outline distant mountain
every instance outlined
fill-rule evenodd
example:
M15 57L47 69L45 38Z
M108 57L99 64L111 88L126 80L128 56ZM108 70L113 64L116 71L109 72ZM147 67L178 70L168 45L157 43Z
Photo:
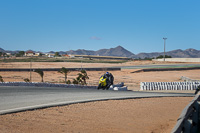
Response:
M97 51L93 51L89 50L79 49L75 51L73 50L67 51L66 50L67 54L82 55L93 55L108 56L114 56L125 57L129 57L134 56L134 54L120 46L118 46L115 48L105 49L101 49Z
M180 49L172 51L167 52L167 54L173 56L171 57L175 57L182 58L180 57L191 58L199 58L200 56L200 51L199 50L191 49L192 48L188 49L184 50L184 51Z
M16 50L16 51L5 50L1 48L0 47L0 52L5 53L10 53L14 54L20 52Z
M118 56L122 57L137 58L142 58L140 59L149 58L154 58L159 56L160 55L164 55L164 52L158 52L146 53L142 53L136 54L136 55L127 50L121 46L116 46L118 47L107 49L101 49L97 51L92 51L81 49L79 49L75 51L74 50L66 51L68 55L69 54L86 55L92 55L109 56ZM174 58L200 58L200 50L198 50L190 48L190 49L183 50L179 49L171 51L166 52L165 55L168 55L173 57Z
M162 53L155 52L151 53L140 53L133 57L136 58L141 58L142 59L147 58L151 58L156 57L160 55L164 55Z
M5 52L5 50L1 48L0 47L0 52Z
M59 51L60 54L66 54L83 55L91 55L108 56L116 56L121 57L138 58L144 59L145 58L152 58L156 57L160 55L164 55L164 53L162 52L143 53L140 53L136 55L122 47L123 46L116 46L118 47L107 49L101 49L97 51L87 50L82 49L66 51ZM171 51L166 52L165 54L173 57L174 58L200 58L200 50L198 50L190 48L190 49L183 50L179 49ZM0 52L17 53L20 51L8 51L1 48L0 47ZM56 53L53 51L51 51L47 53Z
M154 58L159 56L160 55L164 55L164 52L158 52L146 53L142 53L136 54L136 55L127 50L121 46L116 46L118 47L107 49L101 49L97 51L92 51L81 49L79 49L75 51L74 50L66 51L68 55L69 54L86 55L92 55L109 56L118 56L122 57L137 58L142 58L140 59L149 58ZM200 50L192 49L191 48L189 49L183 50L179 49L171 51L166 52L165 55L168 55L173 57L174 58L200 58Z
M79 49L75 51L74 50L66 51L67 54L78 55L95 55L95 51L87 50L81 49Z
M173 57L174 58L200 58L200 50L198 50L190 48L190 49L183 50L179 49L171 51L166 52L165 55L168 55ZM135 58L142 58L140 59L146 58L144 57L151 58L156 57L160 55L164 55L164 52L159 52L161 53L157 52L153 52L155 53L140 53L135 56Z
M134 54L124 48L120 46L115 47L117 48L103 49L96 51L96 55L97 54L104 56L116 56L125 57L129 57L134 56Z

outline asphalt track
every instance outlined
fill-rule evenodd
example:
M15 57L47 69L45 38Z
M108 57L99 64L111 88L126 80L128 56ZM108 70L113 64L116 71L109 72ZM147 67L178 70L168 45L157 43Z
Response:
M128 66L121 66L121 69L137 69L152 68L172 68L187 67L200 67L200 64L162 64L164 65L160 64L162 65L158 64L160 65L156 64L151 64L153 65L142 65Z
M87 102L113 99L117 100L118 99L127 99L140 98L161 97L188 97L194 96L194 94L188 93L163 93L149 92L127 91L121 91L101 90L81 88L72 88L50 87L27 87L17 86L13 87L9 86L3 87L5 86L0 86L0 115L4 114L18 112L22 111L31 110L56 106L68 105L70 104Z
M200 68L200 64L153 64L151 65L142 65L126 66L121 66L105 67L104 69L104 67L100 68L96 67L98 68L93 67L95 68L84 68L85 70L90 71L101 71L105 69L106 68L108 71L125 69L138 69L155 68L193 68L198 67L199 70ZM30 71L30 68L0 68L0 71ZM59 68L40 68L40 70L47 71L57 71L61 69ZM83 69L81 68L66 68L70 70L71 71L75 71ZM36 69L34 68L32 68L32 71Z

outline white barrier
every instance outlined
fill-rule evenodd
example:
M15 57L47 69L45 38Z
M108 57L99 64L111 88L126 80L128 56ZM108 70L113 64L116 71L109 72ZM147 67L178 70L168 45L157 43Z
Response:
M176 62L200 62L200 58L165 58L165 61ZM153 61L164 61L163 57L162 59L153 59Z
M128 90L126 85L125 87L123 82L122 82L114 85L112 85L110 86L109 90L122 91L127 91Z
M200 84L200 82L198 81L194 82L141 82L140 85L140 90L195 90Z
M0 82L0 86L29 86L44 87L59 87L74 88L89 88L96 89L96 86L85 86L81 85L67 84L60 84L48 83L34 82Z

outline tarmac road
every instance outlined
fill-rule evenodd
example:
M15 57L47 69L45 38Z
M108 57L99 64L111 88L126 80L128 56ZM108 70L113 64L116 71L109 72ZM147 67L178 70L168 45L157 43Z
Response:
M170 68L185 67L200 67L200 64L153 64L151 65L142 65L128 66L121 66L121 69L137 69L152 68Z
M45 87L37 87L11 86L13 87L9 86L3 87L5 86L0 86L0 114L14 113L15 112L30 110L41 108L52 107L54 106L65 105L76 103L95 101L101 100L116 99L123 99L149 97L169 97L190 96L194 96L194 94L174 93L161 93L128 91L118 91L102 90L77 88Z

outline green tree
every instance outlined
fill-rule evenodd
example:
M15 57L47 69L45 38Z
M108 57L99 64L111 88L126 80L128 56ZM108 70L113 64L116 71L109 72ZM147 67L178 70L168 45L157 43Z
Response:
M19 51L16 55L16 57L20 57L24 56L25 52L23 51Z
M65 82L67 85L67 76L70 71L64 67L63 67L57 72L64 74L65 78Z
M5 53L3 53L4 60L6 56L7 58L7 54Z
M145 56L144 60L152 60L152 58L146 57Z
M170 56L166 55L165 58L172 58L172 56Z
M155 58L157 59L163 58L163 55L159 55L159 56Z
M160 56L156 57L156 59L164 58L164 56L162 55L158 55ZM173 58L171 56L165 55L165 58Z
M0 56L1 56L5 57L6 55L6 53L0 52Z
M55 57L60 57L60 56L59 52L56 52L55 55Z
M41 82L43 82L44 72L42 70L38 69L37 68L34 72L38 73L41 77Z

